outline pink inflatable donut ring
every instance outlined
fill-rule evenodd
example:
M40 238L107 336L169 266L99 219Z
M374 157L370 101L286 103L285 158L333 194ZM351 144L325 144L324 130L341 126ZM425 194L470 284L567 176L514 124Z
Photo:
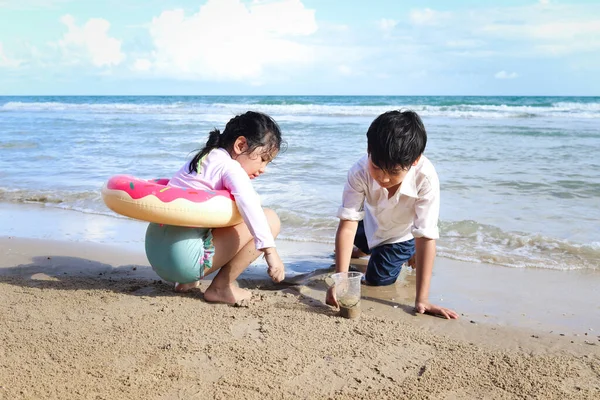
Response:
M235 225L243 221L232 196L228 191L222 190L217 191L186 189L167 186L168 179L143 180L129 175L117 175L110 178L102 189L103 200L110 209L119 214L140 220L162 224L190 227L216 228Z

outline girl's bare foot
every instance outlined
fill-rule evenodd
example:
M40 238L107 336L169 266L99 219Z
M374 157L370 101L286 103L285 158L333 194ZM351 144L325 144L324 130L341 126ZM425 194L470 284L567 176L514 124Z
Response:
M193 289L198 287L200 285L200 281L195 281L195 282L183 284L177 283L175 284L174 291L177 292L182 293L187 292Z
M208 302L213 302L231 304L241 303L248 300L252 297L252 293L248 290L240 288L232 284L228 286L223 288L217 288L212 285L207 288L204 294L204 299Z

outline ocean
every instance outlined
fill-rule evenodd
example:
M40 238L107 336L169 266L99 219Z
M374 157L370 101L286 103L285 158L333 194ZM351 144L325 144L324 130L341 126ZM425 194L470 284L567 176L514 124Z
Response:
M382 112L394 109L412 109L421 115L429 135L425 154L434 164L440 177L442 197L440 219L441 237L438 243L438 256L519 268L600 269L600 97L532 97L262 96L81 96L73 97L31 96L23 97L0 97L0 203L37 204L74 213L95 214L124 219L106 208L99 193L103 183L112 175L129 174L144 178L170 177L206 140L211 129L222 128L232 116L250 110L266 112L280 124L287 147L267 168L267 173L253 182L265 206L276 210L282 221L281 240L333 243L337 221L336 214L348 168L366 152L366 132L371 121ZM0 235L7 235L10 227L2 226ZM143 236L131 240L143 242Z

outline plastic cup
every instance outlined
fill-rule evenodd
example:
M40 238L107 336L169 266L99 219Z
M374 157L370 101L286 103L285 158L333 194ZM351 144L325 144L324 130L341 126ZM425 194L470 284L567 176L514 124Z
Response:
M346 318L357 318L360 314L361 281L363 274L359 272L341 272L330 275L334 283L335 292L337 300L340 306L340 315Z

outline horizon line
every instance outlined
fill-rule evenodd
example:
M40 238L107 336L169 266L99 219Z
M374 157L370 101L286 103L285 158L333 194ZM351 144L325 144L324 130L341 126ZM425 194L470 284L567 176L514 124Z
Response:
M552 94L553 95L530 94L509 94L511 95L504 94L500 95L488 94L484 95L480 94L407 94L0 94L0 98L5 97L120 97L214 97L600 97L600 94L596 95Z

